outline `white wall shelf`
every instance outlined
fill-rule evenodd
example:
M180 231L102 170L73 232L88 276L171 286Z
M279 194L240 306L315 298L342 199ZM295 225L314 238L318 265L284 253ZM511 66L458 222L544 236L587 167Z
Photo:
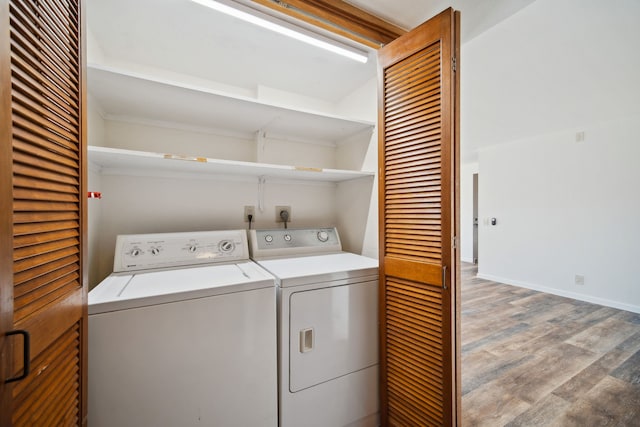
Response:
M302 141L324 141L336 143L367 130L373 130L375 123L318 112L301 110L265 102L251 97L225 93L219 90L175 80L171 80L114 68L93 64L88 67L88 86L93 97L97 100L107 117L125 117L171 123L178 123L188 126L215 129L222 129L252 135L259 131L267 132L272 135L283 136Z
M374 176L374 172L368 172L328 169L311 168L296 166L277 165L186 156L171 154L147 152L92 146L88 146L88 162L99 167L102 174L111 175L156 176L160 174L164 176L174 175L196 176L249 177L298 181L339 182Z

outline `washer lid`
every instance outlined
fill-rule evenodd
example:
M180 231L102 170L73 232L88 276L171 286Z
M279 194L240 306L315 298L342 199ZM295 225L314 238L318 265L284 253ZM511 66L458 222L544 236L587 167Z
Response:
M256 261L263 267L275 276L281 287L286 287L356 278L367 276L378 275L378 260L346 252L332 254L270 259Z
M94 314L205 297L251 290L274 286L274 278L254 263L247 260L247 262L210 266L146 272L123 275L114 274L108 277L88 294L88 306L89 314Z

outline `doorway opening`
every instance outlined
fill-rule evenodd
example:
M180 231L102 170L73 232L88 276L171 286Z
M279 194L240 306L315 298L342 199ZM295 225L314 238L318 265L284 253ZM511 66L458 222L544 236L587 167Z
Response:
M478 229L479 225L478 214L478 172L473 175L473 264L478 265Z

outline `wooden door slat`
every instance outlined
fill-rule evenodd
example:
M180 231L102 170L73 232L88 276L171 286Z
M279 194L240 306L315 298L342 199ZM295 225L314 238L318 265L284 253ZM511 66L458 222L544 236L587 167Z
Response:
M64 184L75 186L79 186L79 181L76 170L74 174L72 169L66 169L71 173L68 175L61 170L59 171L53 171L49 168L42 168L47 164L44 162L40 162L40 164L35 167L22 163L26 160L31 160L21 153L16 153L14 160L14 171L15 175L28 179L37 180L44 182L48 182ZM52 167L54 165L48 165Z
M28 224L15 223L14 228L14 239L20 238L22 236L35 234L73 229L77 230L80 224L76 221L49 221L51 222L39 223L26 223Z
M69 257L69 256L79 254L79 248L77 246L69 246L59 250L45 253L29 258L18 260L14 262L14 274L21 273L36 267L43 266L57 260Z
M75 237L67 238L50 242L42 243L36 245L14 248L13 255L14 261L21 261L35 256L68 248L75 247L79 244L79 239Z
M432 48L426 47L415 55L405 58L402 62L397 64L393 67L386 70L385 75L385 79L393 79L406 74L409 71L415 69L417 64L425 62L429 62L435 57L440 55L439 48L438 50L436 45L431 47Z
M18 46L13 46L17 52L12 52L12 74L19 70L22 75L27 75L52 91L61 101L60 107L63 108L67 105L71 108L79 108L78 98L62 89L65 83L56 82L57 78L50 72L48 68L35 64L30 63L23 55L24 54Z
M78 212L72 210L70 211L50 211L46 212L30 211L14 211L13 217L14 219L14 224L28 224L32 223L37 224L57 221L78 220L79 216Z
M68 176L79 176L78 169L78 161L74 157L74 152L62 149L55 144L52 144L45 140L29 134L20 129L16 129L14 136L14 148L16 161L22 162L26 159L33 158L33 162L27 160L27 163L36 166L35 161L42 160L49 166L45 169L55 170L57 164L65 168L60 170L61 173Z
M409 102L398 105L394 108L390 108L387 119L393 122L405 118L410 115L422 112L427 113L431 113L439 109L442 101L439 94L435 94L428 97L423 97L411 98Z
M12 94L13 99L17 105L23 106L23 115L27 115L30 117L38 117L50 130L54 131L62 136L72 140L77 140L77 124L73 125L67 118L62 111L63 116L61 116L57 113L30 98L23 92L15 90Z
M14 62L21 62L24 70L28 72L33 76L41 75L46 77L45 84L55 85L61 92L64 96L69 98L76 102L78 101L77 95L74 91L73 86L73 82L68 81L64 76L60 69L64 65L56 63L36 49L31 42L27 39L18 31L13 31L12 49L14 56Z
M35 79L32 74L27 72L16 64L12 64L11 71L13 79L12 83L16 90L22 91L29 94L39 94L63 113L61 115L69 117L73 119L79 125L78 119L79 115L77 110L77 106L69 102L69 99L59 93L59 89L54 85L49 84L49 82Z
M48 269L45 274L36 277L23 283L16 284L14 288L14 298L19 298L39 288L62 278L73 272L78 271L77 267L73 263L69 263L56 270L52 270Z
M44 263L15 272L14 277L14 286L17 288L32 280L37 279L48 274L55 274L57 270L73 266L74 270L78 268L77 265L79 258L75 252L74 254L64 257L59 257Z
M20 31L26 41L32 46L39 49L39 54L43 54L48 58L50 62L55 62L56 59L62 61L63 64L72 64L77 67L77 63L69 50L69 46L64 46L62 41L50 26L36 26L33 19L30 19L24 9L18 8L12 8L14 28ZM64 74L69 80L72 87L73 83L77 84L77 77L64 68L59 68L59 72Z
M14 313L14 322L20 322L28 316L32 315L40 310L46 308L46 306L71 294L81 286L78 280L69 279L71 280L69 281L62 280L57 283L57 287L46 290L49 292L44 292L37 298L31 299L28 304L14 303L16 306Z
M19 236L14 236L14 248L20 248L43 243L57 241L69 238L74 238L80 236L77 228L73 228L60 230L41 233L32 233Z
M77 144L61 137L57 134L43 127L42 128L36 127L34 125L28 118L15 115L13 119L14 124L23 129L16 129L16 137L22 138L39 146L44 147L52 147L54 152L65 155L73 159L77 159Z
M60 107L60 106L52 101L40 92L35 91L33 88L26 83L21 82L17 80L14 80L14 85L15 89L13 96L26 98L21 100L21 102L26 103L26 99L32 100L33 104L41 106L41 108L51 112L64 121L69 123L71 129L75 129L79 124L77 117L68 110Z
M43 200L35 201L27 199L18 199L14 201L14 212L26 212L30 211L35 212L44 212L77 211L78 207L78 203L67 202L69 203Z

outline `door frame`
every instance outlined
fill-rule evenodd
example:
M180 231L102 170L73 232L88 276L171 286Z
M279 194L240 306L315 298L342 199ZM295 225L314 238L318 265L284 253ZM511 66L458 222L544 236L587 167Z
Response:
M479 209L478 211L479 202L478 198L479 194L478 192L479 186L479 175L477 172L472 174L473 196L472 202L473 206L473 221L472 228L473 244L473 248L472 259L474 264L478 264L478 248L479 240L478 242L479 232L479 215L478 217Z
M9 22L9 0L0 0L0 22L3 23L0 38L0 110L6 113L0 122L0 425L11 425L12 399L12 388L11 384L5 384L5 380L13 375L13 341L17 338L7 338L5 334L13 329L13 182L11 100L11 76L10 67L11 57L9 25L3 25Z

